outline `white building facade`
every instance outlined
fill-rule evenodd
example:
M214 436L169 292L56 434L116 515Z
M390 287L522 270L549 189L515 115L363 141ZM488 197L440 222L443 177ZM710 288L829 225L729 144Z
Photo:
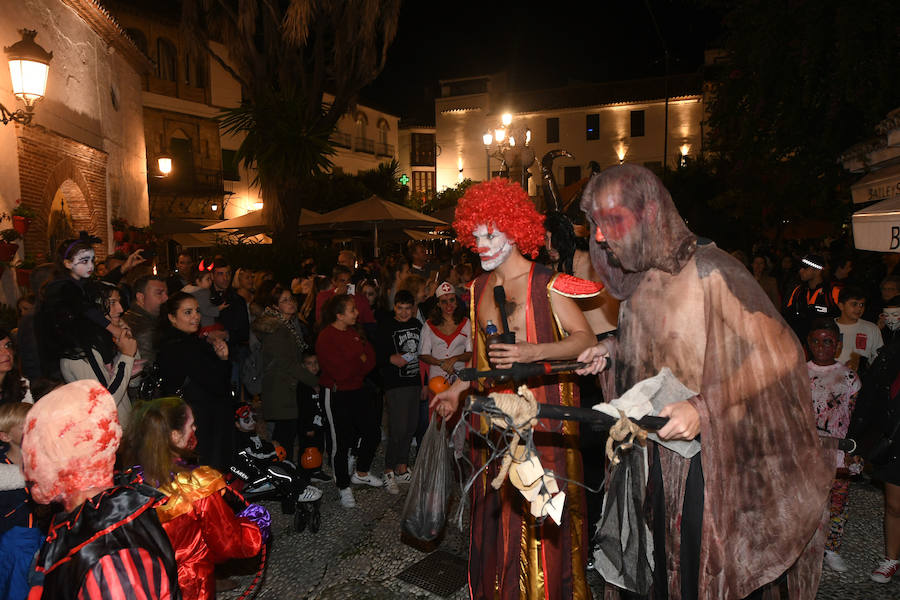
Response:
M530 130L530 145L537 160L530 170L529 193L536 196L540 180L539 162L546 152L556 149L568 150L575 158L558 158L554 164L554 172L559 186L571 184L590 174L592 161L603 168L622 162L632 162L660 170L664 162L672 169L702 152L702 123L704 112L701 80L697 75L628 81L517 93L503 90L503 81L488 76L441 82L441 96L435 100L436 143L439 150L436 170L437 190L455 185L463 179L484 180L501 169L496 145L485 147L484 136L500 128L503 114L513 117L509 130Z

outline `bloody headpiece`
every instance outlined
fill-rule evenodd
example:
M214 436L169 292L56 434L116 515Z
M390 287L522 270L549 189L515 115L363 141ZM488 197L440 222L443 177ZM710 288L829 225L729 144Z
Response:
M22 446L25 479L31 483L30 492L34 499L41 504L64 500L83 490L112 487L115 457L122 434L114 399L105 388L96 381L82 380L61 386L43 397L28 413Z
M518 185L503 178L496 178L470 187L459 201L456 211L453 226L461 242L471 248L476 249L476 242L472 232L480 225L487 225L490 231L501 231L515 243L519 251L524 255L532 257L536 256L544 241L544 217L539 214L523 189Z

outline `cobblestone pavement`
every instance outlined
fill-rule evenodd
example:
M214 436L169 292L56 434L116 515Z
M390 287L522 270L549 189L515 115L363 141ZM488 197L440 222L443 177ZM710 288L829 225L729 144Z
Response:
M278 503L265 503L273 515L274 539L271 543L266 574L256 598L263 600L289 600L303 598L323 600L378 600L435 599L442 598L396 578L398 573L425 557L426 553L401 542L399 521L407 486L401 486L400 496L391 496L381 489L355 486L354 492L358 506L354 509L343 509L339 504L334 483L320 485L324 492L321 505L322 527L316 535L307 531L296 533L292 527L292 517L281 514ZM851 569L846 573L840 574L824 569L817 600L900 599L900 578L889 584L877 584L869 580L869 573L881 556L883 545L881 524L882 508L882 492L869 483L861 482L852 485L850 515L841 552ZM450 525L439 549L466 558L467 534ZM236 599L252 579L252 574L235 577L244 585L236 590L219 596L228 600ZM587 576L596 598L602 598L602 580L592 571ZM468 597L465 585L448 598L460 600ZM380 455L372 469L377 473L381 468ZM243 573L253 573L253 565L244 565Z

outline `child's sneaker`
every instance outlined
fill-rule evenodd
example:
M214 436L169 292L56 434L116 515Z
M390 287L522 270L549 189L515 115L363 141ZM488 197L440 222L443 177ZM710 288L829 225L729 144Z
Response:
M345 508L352 508L356 507L356 503L351 488L347 487L339 490L340 497L340 501L341 505Z
M393 495L398 495L400 491L397 482L397 478L393 472L386 472L384 475L384 486L387 492Z
M411 479L411 471L408 467L406 472L396 475L396 479L397 483L401 483L406 484L410 483Z
M383 485L383 481L379 478L375 476L370 473L364 476L360 476L355 471L351 476L351 483L355 484L364 485L368 485L374 487L380 487Z
M878 583L889 583L900 567L900 561L889 559L883 559L876 568L870 575L871 580Z
M331 481L331 477L327 474L321 469L319 469L310 473L310 478L312 482L323 483L327 483Z
M298 497L298 502L312 502L316 501L320 499L322 495L322 491L318 488L309 484Z
M837 552L826 550L824 558L825 565L832 570L840 573L847 572L849 568L847 564Z

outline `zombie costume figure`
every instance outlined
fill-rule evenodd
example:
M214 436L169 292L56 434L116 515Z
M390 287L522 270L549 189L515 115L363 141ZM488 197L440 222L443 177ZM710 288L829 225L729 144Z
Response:
M126 598L177 599L181 597L172 546L153 509L165 502L165 497L130 473L112 479L115 456L121 437L114 398L97 381L75 381L45 395L28 413L23 442L24 473L34 499L39 503L61 502L66 510L54 517L46 542L37 557L29 599L46 598Z
M668 405L659 413L671 420L658 434L664 440L701 438L701 451L688 459L651 441L648 495L654 544L653 596L720 600L744 598L788 572L787 583L791 600L814 598L820 577L824 535L823 521L833 468L817 438L803 351L797 339L745 267L710 243L702 243L688 230L659 179L647 169L634 165L615 166L594 177L585 190L582 206L591 224L591 258L609 293L622 300L617 339L601 342L578 359L593 359L597 371L602 357L612 359L613 371L608 398L615 398L666 366L696 397Z
M575 303L561 292L568 290L571 295L598 293L598 286L564 275L557 275L521 256L535 256L544 238L543 221L521 188L501 178L471 187L458 205L454 227L464 243L478 251L485 272L471 284L471 314L474 363L478 368L507 368L514 362L571 358L593 343L593 335ZM474 482L469 560L469 590L471 597L509 600L522 598L583 599L591 597L584 573L588 549L583 489L564 483L563 479L582 481L577 424L541 421L535 428L534 439L542 466L560 475L559 486L567 492L564 515L558 527L551 519L538 524L529 509L529 502L507 481L497 491L489 485L499 469L496 461ZM578 395L570 377L551 375L527 381L538 402L578 406ZM484 329L488 320L501 323L492 291L498 285L505 289L510 328L519 342L512 344L493 344L489 354L486 350ZM469 385L459 380L447 391L437 395L432 403L444 417L457 410L460 395ZM485 463L488 454L483 439L472 436L473 459L476 469ZM490 436L487 422L476 416L471 425L482 433Z

